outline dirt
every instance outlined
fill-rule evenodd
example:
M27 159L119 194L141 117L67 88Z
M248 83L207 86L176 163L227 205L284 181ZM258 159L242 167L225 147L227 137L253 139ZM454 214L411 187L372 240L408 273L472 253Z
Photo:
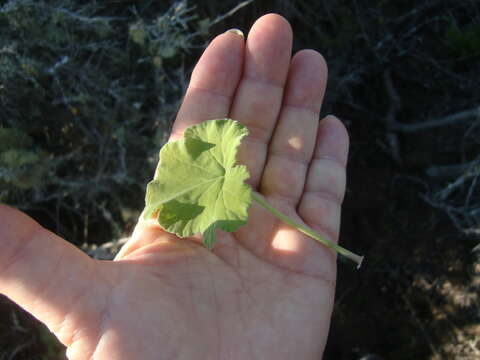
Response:
M366 254L366 259L363 268L357 271L347 264L339 264L339 275L336 300L330 336L325 356L326 360L360 359L367 354L376 355L378 359L480 359L480 297L480 254L472 251L476 243L456 230L445 215L427 205L419 196L426 190L411 176L402 175L409 170L384 157L377 155L377 169L368 161L355 160L349 170L349 184L343 212L341 240L347 247ZM355 151L355 142L351 151Z

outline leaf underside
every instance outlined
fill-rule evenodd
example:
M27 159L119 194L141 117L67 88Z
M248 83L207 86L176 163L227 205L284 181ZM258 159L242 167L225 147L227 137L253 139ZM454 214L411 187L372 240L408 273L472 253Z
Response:
M251 202L251 188L243 182L250 176L247 170L243 165L236 165L236 156L241 139L248 134L247 128L238 122L230 119L208 120L185 130L183 139L167 143L160 151L160 159L154 178L147 186L145 215L149 219L155 216L162 228L181 237L187 237L202 232L204 244L211 249L216 241L216 229L231 232L246 224L248 216L248 208Z

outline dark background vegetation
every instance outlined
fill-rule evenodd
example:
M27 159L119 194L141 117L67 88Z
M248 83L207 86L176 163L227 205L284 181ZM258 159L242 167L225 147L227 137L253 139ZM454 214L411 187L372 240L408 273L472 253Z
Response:
M321 51L329 63L329 85L323 113L335 113L343 120L351 135L348 190L344 207L341 241L348 248L367 255L364 267L358 272L348 264L340 263L336 304L325 359L480 359L480 263L478 246L480 235L480 4L478 0L315 0L281 0L180 2L138 1L11 0L1 2L0 13L0 201L21 208L46 226L93 254L105 244L127 235L143 205L143 190L155 167L157 151L163 143L194 64L209 39L228 28L237 27L247 31L257 17L268 12L278 12L291 21L295 34L295 49L312 48ZM0 298L0 360L63 359L63 349L45 328L5 298Z

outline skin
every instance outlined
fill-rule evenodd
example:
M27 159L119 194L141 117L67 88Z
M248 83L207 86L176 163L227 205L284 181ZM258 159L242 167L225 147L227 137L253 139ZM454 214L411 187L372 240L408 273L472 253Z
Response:
M113 261L95 261L24 214L5 206L0 206L0 291L45 323L67 348L68 359L320 359L327 339L335 289L336 256L322 245L281 223L258 205L252 204L248 224L233 234L222 233L216 247L211 252L202 247L198 238L180 239L149 223L139 223L129 241ZM314 50L303 50L291 57L292 31L287 21L278 15L270 14L262 17L252 26L247 39L231 31L216 37L204 52L195 69L172 131L171 139L178 139L187 126L209 119L231 117L249 126L250 134L241 146L239 162L246 164L251 174L250 184L276 208L334 241L338 238L341 204L345 189L345 170L348 148L348 135L341 122L331 115L319 121L319 112L326 85L327 69L324 58Z

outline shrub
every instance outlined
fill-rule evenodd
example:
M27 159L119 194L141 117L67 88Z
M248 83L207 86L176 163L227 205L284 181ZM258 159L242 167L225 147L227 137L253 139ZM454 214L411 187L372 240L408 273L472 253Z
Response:
M108 223L113 231L122 221L121 210L141 207L145 183L152 175L156 155L184 90L184 55L200 41L200 30L204 30L207 23L198 21L184 0L171 6L147 4L136 6L127 3L105 6L97 2L12 0L0 7L0 163L0 201L28 210L45 209L58 226L60 217L73 229L78 228L77 234L62 227L55 229L72 238L79 239L88 227Z

